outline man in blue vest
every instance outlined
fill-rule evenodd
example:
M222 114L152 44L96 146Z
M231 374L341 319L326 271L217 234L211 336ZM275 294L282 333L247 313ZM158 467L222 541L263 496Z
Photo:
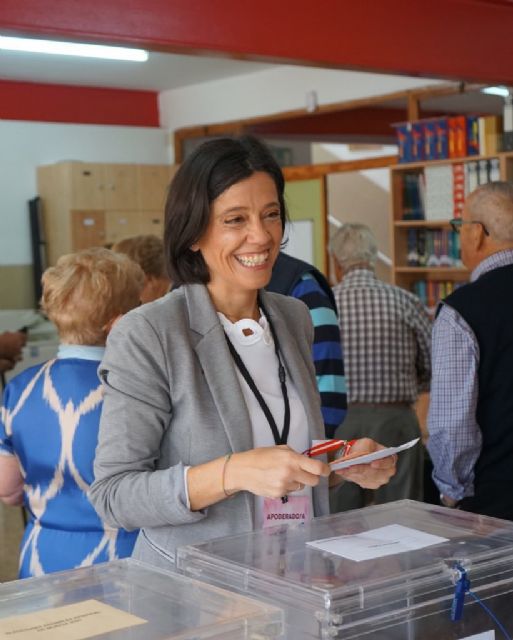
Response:
M513 191L513 184L508 182L492 182L478 188L467 198L461 219L452 221L454 228L460 231L462 260L471 273L470 283L459 288L446 298L439 308L433 330L433 374L428 425L430 436L428 447L434 466L433 478L441 493L441 503L451 507L457 506L469 511L513 520Z

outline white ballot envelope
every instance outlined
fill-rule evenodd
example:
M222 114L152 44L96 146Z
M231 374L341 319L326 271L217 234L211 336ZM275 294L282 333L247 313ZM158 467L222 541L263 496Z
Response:
M375 452L351 458L349 456L347 459L341 458L330 463L331 470L334 471L350 467L359 464L369 463L375 460L381 459L408 449L414 446L419 442L420 438L416 438L399 446L382 449Z

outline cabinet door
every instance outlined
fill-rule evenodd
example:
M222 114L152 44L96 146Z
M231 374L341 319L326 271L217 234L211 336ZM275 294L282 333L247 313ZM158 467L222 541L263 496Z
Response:
M91 210L85 211L76 211L71 211L72 245L72 250L77 251L88 248L98 246L102 246L106 243L105 236L105 221L104 212Z
M136 165L110 164L104 165L105 190L105 208L112 210L137 210L137 178Z
M171 178L171 166L165 165L137 165L137 172L138 200L138 206L141 211L158 211L164 208L168 188Z
M71 181L72 187L71 208L79 210L100 210L104 209L104 178L103 165L99 164L77 162L71 164Z
M160 238L163 238L164 226L164 213L162 209L157 211L148 211L140 212L139 228L141 234L153 234Z
M114 243L126 238L142 233L140 224L141 214L137 211L124 210L122 211L105 211L105 243Z

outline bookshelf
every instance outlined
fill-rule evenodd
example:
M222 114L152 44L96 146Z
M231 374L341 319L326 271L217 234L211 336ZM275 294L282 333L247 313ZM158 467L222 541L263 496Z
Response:
M488 179L513 180L513 152L503 152L488 156L474 156L398 164L390 167L390 216L392 247L392 271L394 283L416 293L423 299L432 314L439 299L451 292L455 286L468 280L469 274L459 259L459 240L452 231L449 222L451 218L461 216L461 206L467 191ZM421 264L415 264L416 250L420 247L413 249L414 237L423 248L423 243L428 246L422 255ZM417 188L417 202L414 193L415 184Z

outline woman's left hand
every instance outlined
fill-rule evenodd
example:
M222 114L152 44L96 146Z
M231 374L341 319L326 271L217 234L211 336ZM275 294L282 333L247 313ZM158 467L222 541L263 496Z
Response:
M334 473L345 480L353 482L366 489L376 489L387 483L396 471L397 454L365 464L356 464L347 468L335 471ZM386 447L368 438L363 438L357 440L351 448L351 452L347 459L353 458L377 451Z

